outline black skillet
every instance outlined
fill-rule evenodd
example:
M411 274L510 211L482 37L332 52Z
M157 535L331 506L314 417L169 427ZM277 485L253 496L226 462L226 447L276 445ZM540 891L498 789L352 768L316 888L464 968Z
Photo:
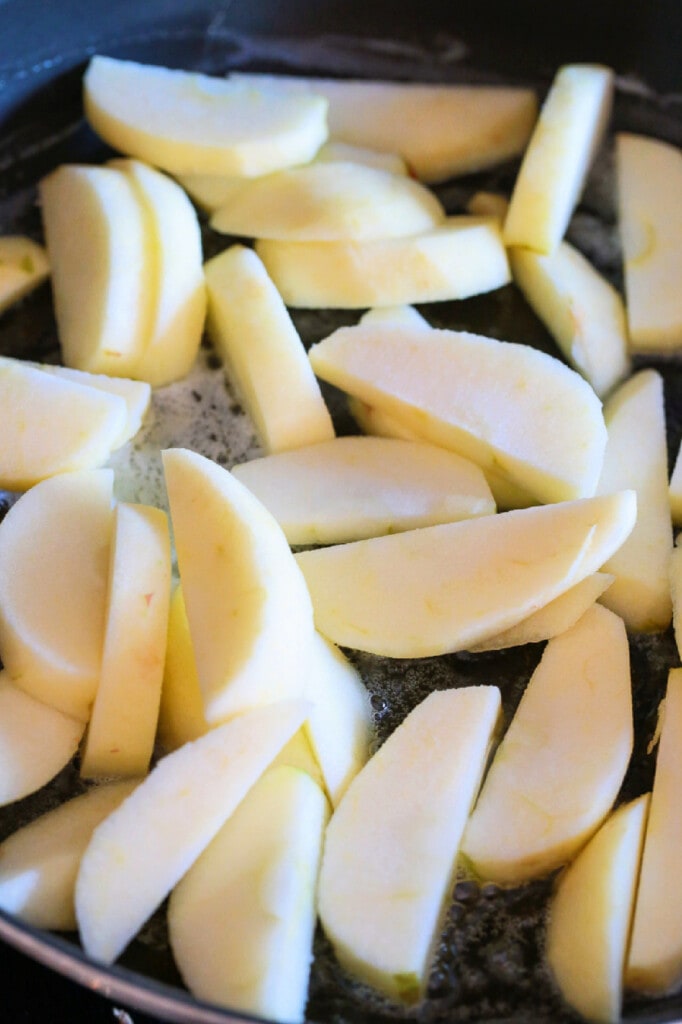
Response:
M88 58L95 52L220 74L232 68L421 80L533 84L541 97L560 62L588 60L611 64L620 75L613 126L655 135L682 145L682 72L679 65L682 7L676 0L563 0L481 0L477 3L427 0L406 7L382 0L214 0L5 0L0 6L0 232L23 231L40 238L40 219L33 202L35 181L63 160L101 160L107 152L82 122L79 81ZM379 1024L393 1020L505 1022L567 1022L576 1019L562 1003L542 963L543 921L550 880L509 892L458 883L425 1006L409 1014L389 1006L340 974L322 937L318 937L308 1013L312 1022ZM195 1002L182 989L165 941L163 915L158 913L113 969L97 968L82 955L73 936L47 936L0 914L4 983L0 1003L0 1022L34 1024L127 1022L125 1007L136 1024L164 1019L209 1024L244 1019ZM537 646L496 655L458 656L415 663L354 656L373 695L380 735L385 735L430 688L480 682L500 684L509 716L542 650ZM671 634L631 640L637 732L636 752L621 796L631 797L651 786L651 764L645 753L669 665L678 663ZM459 303L440 303L422 310L435 325L466 328L557 350L512 286L491 295ZM621 278L610 204L608 153L585 193L573 238L618 284ZM0 352L53 359L57 351L48 287L0 321ZM77 771L71 766L43 793L0 811L0 838L76 787ZM445 185L439 192L452 213L479 187L510 189L516 168L512 165ZM682 995L664 999L625 1001L625 1019L640 1023L682 1019ZM682 437L682 376L678 363L660 364L665 377L671 454ZM318 312L294 315L307 344L356 316ZM352 429L337 395L328 393L340 432ZM205 233L207 254L226 244ZM593 246L594 237L610 239L612 244Z

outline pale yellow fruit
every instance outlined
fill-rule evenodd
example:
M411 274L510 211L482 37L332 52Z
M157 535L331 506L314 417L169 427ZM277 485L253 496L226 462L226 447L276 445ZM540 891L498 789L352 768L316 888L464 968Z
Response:
M37 243L24 236L6 235L0 237L0 314L19 301L40 285L49 276L50 268L45 249Z
M560 878L549 912L547 943L547 959L566 1001L586 1019L603 1024L617 1024L621 1019L623 992L623 975L649 801L647 794L618 809L603 825Z
M360 318L359 323L365 324L390 323L409 325L416 327L420 326L427 329L431 327L426 319L414 306L407 304L393 306L377 307L367 310Z
M289 1024L300 1024L304 1021L316 918L316 886L328 809L324 794L306 773L284 766L267 770L171 894L168 912L169 938L175 961L188 988L199 998L233 1010Z
M91 126L110 144L128 156L136 157L171 173L202 173L253 176L310 160L327 136L325 99L310 94L299 97L276 95L245 83L95 55L84 76L84 109Z
M410 177L346 161L322 161L245 181L241 188L232 192L211 218L211 228L225 234L293 241L371 240L412 235L434 228L445 219L444 210L434 193Z
M134 375L156 387L184 378L192 367L200 345L206 313L206 293L204 279L201 234L196 214L184 191L168 177L136 160L120 160L113 165L130 177L147 219L147 243L155 272L156 290L149 336L134 370Z
M504 195L497 193L485 191L478 191L471 196L466 205L466 209L469 214L481 216L493 216L497 218L503 223L507 214L509 205L509 201Z
M571 629L549 641L494 758L464 836L462 850L476 873L485 879L515 885L548 873L570 859L600 825L616 799L632 752L633 722L628 641L622 619L595 603Z
M332 421L308 361L304 347L280 295L259 258L252 250L242 246L233 246L207 262L205 270L209 301L208 320L209 333L236 383L262 443L268 452L282 451L335 437Z
M65 364L74 368L118 376L131 376L148 340L153 314L154 270L147 241L147 227L143 210L127 176L112 168L63 164L41 182L39 190L47 247L52 267L52 287L59 338Z
M545 255L517 247L510 249L509 257L514 279L539 317L544 323L569 363L587 379L600 397L604 397L630 370L625 309L620 294L589 262L579 251L566 242L561 242L551 255Z
M682 669L670 669L662 716L662 722L648 823L647 827L625 979L628 988L659 995L677 988L682 976L682 901L676 880L679 869L679 851L682 838L682 815L679 804L680 779L682 774Z
M307 723L296 732L273 760L272 766L286 766L307 773L320 789L324 790L324 781L320 767L313 752L306 730Z
M682 659L682 547L680 547L680 537L679 535L671 553L669 570L670 578L672 610L672 621L675 640L678 652Z
M619 229L623 251L626 304L630 343L634 352L675 351L682 343L682 299L678 284L682 270L682 151L664 141L628 133L619 133L616 137L616 162Z
M86 722L99 681L104 633L106 592L113 521L112 493L114 473L106 468L62 474L39 483L16 501L0 525L0 656L13 682L36 698Z
M682 443L677 452L669 485L669 496L671 513L673 525L677 527L682 526Z
M451 217L438 227L411 237L358 242L291 242L263 239L257 241L256 250L288 306L308 308L357 308L460 299L499 288L510 281L510 271L498 223L489 218Z
M537 103L533 90L505 87L428 85L417 83L347 80L239 74L232 77L254 85L267 86L275 92L304 93L313 92L327 99L329 132L334 140L400 153L414 173L424 181L433 182L487 168L522 153L531 132L537 113Z
M528 346L463 332L417 329L400 326L357 326L339 329L309 350L314 372L324 380L394 416L425 439L452 450L478 464L484 470L498 471L543 501L557 501L590 496L595 490L601 470L607 436L600 401L584 379L557 359Z
M127 781L94 787L37 818L20 828L0 844L0 907L35 927L63 931L73 931L77 928L74 905L74 888L80 861L94 829L134 788L137 782Z
M119 503L116 508L108 586L106 622L100 679L81 756L81 777L98 778L145 775L149 767L156 733L166 647L171 571L168 521L165 512L148 506Z
M314 162L350 162L376 168L395 174L408 174L409 170L404 158L397 153L377 148L373 146L361 146L336 140L328 140L320 147L314 158Z
M413 1004L423 996L434 949L450 898L460 838L481 779L500 710L500 692L492 685L434 692L418 705L389 737L351 783L328 825L319 884L319 910L321 923L343 968L395 999Z
M0 487L15 491L26 490L41 480L69 471L97 468L106 462L113 449L119 445L127 420L127 411L123 399L44 372L28 363L0 356L0 405L3 417L3 438L0 450Z
M170 752L204 734L210 727L205 717L202 697L181 584L178 584L171 599L168 622L167 644L158 721L158 737L165 751Z
M542 253L551 253L563 237L576 204L581 194L594 157L601 143L611 112L614 83L614 72L607 67L585 64L572 64L559 69L541 109L515 184L504 226L504 239L507 246L524 246Z
M305 701L279 702L247 713L208 732L204 736L164 757L126 800L96 828L80 864L75 893L76 913L83 949L93 959L109 963L116 959L137 931L200 855L288 739L300 728L308 712Z
M44 786L65 767L75 754L85 727L83 723L30 696L13 685L6 671L0 670L0 806L19 800ZM0 847L0 878L2 871L2 847Z
M207 721L212 724L255 706L302 693L309 647L313 633L312 609L305 582L279 526L261 504L226 469L189 450L171 449L162 454L179 568Z
M621 545L633 527L637 506L633 492L624 492L619 495L537 507L302 552L296 556L312 597L317 629L337 644L392 657L425 657L469 648L510 628L598 569L612 551Z
M374 437L341 437L333 440L254 460L234 467L232 472L268 509L278 521L291 545L336 543L493 513L495 505L481 470L471 462L435 446L424 443Z
M627 380L609 399L604 409L608 438L598 492L606 495L625 487L636 489L638 497L638 521L629 538L603 567L615 576L614 582L602 598L603 603L623 617L631 630L663 630L669 625L672 614L669 574L669 567L673 546L673 537L668 488L666 427L662 376L656 370L644 370Z

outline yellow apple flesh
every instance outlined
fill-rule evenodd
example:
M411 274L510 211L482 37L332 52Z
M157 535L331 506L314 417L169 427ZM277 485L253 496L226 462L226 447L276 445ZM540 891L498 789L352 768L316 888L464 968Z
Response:
M50 269L47 254L44 248L30 238L16 235L0 235L0 314L21 300L49 277Z

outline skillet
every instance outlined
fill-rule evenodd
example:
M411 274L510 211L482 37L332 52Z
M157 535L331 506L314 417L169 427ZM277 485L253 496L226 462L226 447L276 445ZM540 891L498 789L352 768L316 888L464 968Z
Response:
M95 52L220 74L231 68L422 80L532 84L542 96L561 62L592 59L613 65L620 76L613 125L682 143L682 81L676 45L682 26L682 8L673 0L628 3L481 0L476 6L422 0L417 10L386 2L275 0L150 0L144 6L132 0L4 0L0 12L0 232L21 231L40 237L40 218L34 203L34 184L47 171L64 160L102 160L109 153L82 122L80 79L89 56ZM543 921L551 879L508 892L463 881L457 886L426 1003L419 1011L398 1011L342 975L319 935L308 1014L311 1021L383 1024L390 1020L508 1022L575 1021L563 1005L542 962ZM210 1024L245 1018L198 1004L183 992L168 951L162 914L157 914L114 968L99 968L85 959L72 936L48 936L0 914L0 931L9 961L32 980L23 987L10 1021L108 1020L125 1005L139 1024L147 1017ZM385 735L432 688L493 681L502 687L506 716L510 717L542 650L539 645L495 654L393 662L358 654L352 655L371 691L380 738ZM651 785L651 759L645 756L668 666L678 663L671 633L631 638L637 746L621 795L625 800ZM533 344L557 354L547 334L511 286L490 296L422 308L433 325L468 329ZM606 153L592 177L573 227L573 238L617 284L621 284L611 198L611 167ZM58 357L48 287L0 321L0 352L35 358ZM78 788L77 768L72 765L41 793L0 811L0 838ZM510 189L516 168L511 165L444 185L438 192L454 213L480 187ZM682 373L677 363L648 361L664 374L671 455L682 438ZM87 988L112 998L112 1003L75 1003L78 1009L46 1012L40 989L60 975L68 979L66 993ZM640 1023L681 1019L682 996L625 1002L625 1018ZM306 344L314 342L356 314L297 311L294 318ZM353 430L338 394L325 390L340 433ZM228 243L205 232L206 256Z

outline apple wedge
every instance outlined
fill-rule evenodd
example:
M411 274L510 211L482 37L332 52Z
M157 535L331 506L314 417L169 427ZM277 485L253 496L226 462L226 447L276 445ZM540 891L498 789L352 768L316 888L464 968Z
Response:
M662 994L676 989L682 977L682 901L675 880L679 862L678 855L682 826L682 816L679 806L679 790L682 773L682 669L670 669L662 716L662 721L648 823L646 833L625 978L626 987L651 994Z
M586 380L557 359L531 347L464 332L434 329L428 331L400 326L359 325L339 329L309 350L313 371L324 380L394 416L426 440L450 449L478 464L485 471L494 469L547 503L589 496L595 491L601 470L607 436L600 402Z
M321 922L342 967L395 1000L413 1004L423 996L435 946L451 892L461 834L477 792L500 711L500 694L496 687L484 686L434 692L415 708L352 781L328 825L319 883L319 910Z
M603 1024L616 1024L622 1019L623 977L650 795L646 794L620 808L606 821L560 878L549 911L547 938L547 961L566 1000L585 1019Z
M41 371L28 363L0 356L0 404L3 416L3 442L0 451L0 487L14 491L24 491L40 481L64 472L97 468L105 463L123 435L127 418L127 411L123 399Z
M167 517L163 511L149 506L120 503L116 506L108 586L106 621L100 678L82 751L80 771L83 778L112 778L145 775L151 761L156 733L166 647L171 576L170 541Z
M106 593L113 522L113 471L101 469L62 474L44 481L29 490L12 506L0 525L0 655L12 681L29 694L84 722L88 719L99 680L104 632Z
M678 448L674 463L669 485L669 497L672 520L674 527L682 526L682 443Z
M373 437L340 437L333 440L250 461L234 467L232 472L271 512L282 528L290 544L328 544L397 532L413 528L494 513L495 505L481 469L467 460L430 444Z
M306 773L287 766L268 769L171 893L168 911L169 940L176 963L190 991L199 998L235 1011L289 1024L300 1024L304 1021L316 918L316 890L324 831L329 814L325 795Z
M410 171L405 160L399 153L370 146L361 146L350 143L328 139L319 149L314 158L314 163L327 162L350 162L396 174L407 175Z
M211 218L211 228L223 234L294 241L370 240L411 235L434 228L446 218L443 207L433 192L407 175L399 175L348 161L323 162L280 171L244 182L242 187L232 192Z
M43 247L28 237L15 235L0 236L0 313L4 312L10 307L25 297L48 278L50 269L46 251Z
M611 112L614 84L614 73L610 68L587 64L572 64L559 69L541 109L515 184L504 226L504 238L506 246L523 246L541 253L552 253L563 237L576 204L581 194L594 157L601 143Z
M597 570L613 550L619 547L632 529L637 514L634 492L623 492L619 495L537 507L302 552L295 556L309 587L318 630L336 644L390 657L426 657L469 648L510 628Z
M82 859L76 883L75 898L76 913L83 949L94 960L113 963L141 926L200 855L282 747L301 726L309 711L305 701L278 702L252 711L210 730L202 737L163 758L130 796L96 828Z
M537 116L537 102L532 89L506 87L436 85L347 79L341 80L237 73L232 78L254 86L267 87L275 93L320 95L329 102L328 118L329 132L333 139L401 154L418 178L433 183L493 166L523 152Z
M281 297L258 256L250 249L236 244L208 261L205 270L208 293L208 331L236 383L262 443L268 452L281 451L334 438L333 424L299 336Z
M360 308L462 299L499 288L510 281L510 272L499 226L492 218L448 217L437 227L410 237L367 241L295 242L261 239L256 242L256 249L287 306L307 308Z
M273 760L271 767L285 766L308 774L320 789L324 791L324 779L318 762L313 752L306 730L306 722L285 745Z
M490 216L495 217L503 224L508 212L509 202L506 196L499 193L480 190L473 194L467 202L466 207L467 213L478 216Z
M20 828L0 844L0 908L34 927L63 931L73 931L77 928L74 905L74 889L80 861L94 830L135 788L136 781L126 781L93 787Z
M367 325L380 323L401 324L406 326L419 327L430 329L430 325L426 319L414 306L407 304L395 305L397 306L377 307L367 310L360 318L359 323Z
M147 226L144 213L129 177L114 169L96 166L62 165L41 181L39 191L47 248L52 268L52 287L58 331L64 362L74 368L117 376L132 376L148 339L153 316L154 270L147 242Z
M631 755L633 743L633 720L628 640L622 619L596 603L566 632L550 640L495 755L465 833L461 848L476 873L484 879L512 886L548 873L570 859L604 820L617 797Z
M93 57L84 76L84 107L87 120L103 139L118 150L172 173L203 173L254 176L310 160L327 136L325 99L314 95L288 96L232 80L99 56Z
M185 377L195 360L202 337L206 312L206 293L203 272L202 242L199 223L194 208L179 185L166 176L136 160L119 160L109 164L128 175L147 218L147 241L155 271L156 289L150 332L135 368L135 376L157 387Z
M69 762L75 754L85 728L85 724L35 699L13 685L6 671L0 669L0 807L13 802L38 790L58 774ZM2 862L0 853L0 871Z
M633 351L643 353L676 351L682 344L682 301L678 285L682 268L682 151L663 141L629 133L619 133L616 137L616 163L619 230L623 252L626 305L630 344Z
M260 502L224 468L189 450L171 449L162 453L178 562L207 722L213 724L254 706L302 694L313 627L312 610L307 588L281 529Z
M520 287L529 303L547 328L571 366L584 376L602 398L630 372L630 363L625 309L620 294L589 262L581 253L567 242L561 242L549 256L518 247L509 249L509 258L515 283Z
M210 727L205 717L203 702L190 631L181 584L177 584L170 602L165 663L158 718L158 740L167 754L204 734Z
M606 495L625 487L634 489L638 496L638 515L636 524L629 538L604 566L604 570L616 576L614 582L603 597L603 603L623 617L629 629L640 631L664 630L670 624L672 613L669 573L670 560L673 549L673 534L669 501L666 426L662 377L656 370L642 370L626 381L609 398L604 409L608 438L598 492Z

